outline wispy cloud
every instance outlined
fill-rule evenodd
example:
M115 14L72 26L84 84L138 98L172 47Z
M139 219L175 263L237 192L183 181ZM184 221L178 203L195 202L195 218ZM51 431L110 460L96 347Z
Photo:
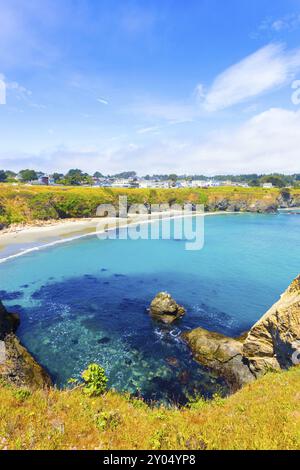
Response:
M109 104L108 100L107 100L103 98L97 98L97 102L101 103L99 104L107 105Z
M290 32L294 31L300 27L300 13L291 13L278 18L271 17L265 18L259 26L258 31L264 34L269 31L277 33L285 31Z
M138 129L137 132L139 134L146 134L156 132L161 128L158 126L148 126L150 127L146 127Z
M271 91L286 84L290 80L292 80L295 74L300 68L300 48L292 51L287 51L282 44L269 44L227 69L216 78L203 101L204 108L209 111L214 111L226 108ZM202 88L200 90L202 94Z
M27 88L23 85L16 81L8 81L4 75L0 73L0 80L4 83L7 97L7 104L10 105L10 97L23 103L30 107L38 109L46 109L45 105L37 103L33 100L33 92Z

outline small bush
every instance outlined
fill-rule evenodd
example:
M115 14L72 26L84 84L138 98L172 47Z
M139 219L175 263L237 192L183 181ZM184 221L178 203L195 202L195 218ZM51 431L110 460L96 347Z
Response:
M97 364L90 364L86 370L82 373L82 377L84 381L84 385L83 389L84 393L90 396L97 396L101 395L105 392L107 388L107 384L108 380L106 376L103 368Z
M14 397L18 400L18 401L23 402L29 398L31 396L31 392L29 390L25 389L19 389L13 392Z
M199 410L205 407L209 402L201 395L196 395L191 397L190 396L187 406L188 408L194 410Z
M113 430L117 428L117 427L121 422L121 418L118 412L113 411L111 412L101 412L96 418L96 425L99 430L102 431L109 429Z

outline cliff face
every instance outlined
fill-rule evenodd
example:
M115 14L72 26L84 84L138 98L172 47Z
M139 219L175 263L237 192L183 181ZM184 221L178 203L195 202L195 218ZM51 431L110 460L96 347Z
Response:
M1 301L0 302L0 378L6 382L11 383L17 386L26 386L32 388L39 388L51 385L51 380L49 376L22 345L15 335L14 333L19 325L19 317L15 314L8 313Z
M271 370L287 369L293 365L300 363L300 276L298 276L280 298L264 316L255 324L244 338L236 339L223 336L200 328L184 333L182 337L190 347L196 360L202 364L214 370L226 379L232 391L236 389Z
M269 369L285 369L291 366L297 362L297 351L300 357L300 277L299 275L282 295L279 301L273 305L269 311L252 327L243 345L243 355L248 361L251 371L257 376L262 374Z
M242 212L267 213L275 212L280 208L300 207L300 194L295 191L290 192L289 190L273 192L275 191L260 191L257 195L255 191L251 192L251 190L244 192L240 190L231 190L225 198L223 193L208 193L208 201L206 207L207 211L219 211Z

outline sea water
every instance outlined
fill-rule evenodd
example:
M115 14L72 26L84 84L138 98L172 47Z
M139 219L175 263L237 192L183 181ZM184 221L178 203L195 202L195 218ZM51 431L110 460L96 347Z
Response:
M110 240L91 236L39 250L0 264L0 297L7 307L20 313L21 323L18 334L25 346L48 371L57 387L65 387L70 377L78 378L89 363L96 362L103 366L109 379L109 386L121 391L126 391L151 401L184 403L195 393L210 396L224 385L220 380L193 360L189 350L179 337L182 332L199 326L228 335L236 336L248 330L275 301L300 271L300 216L290 212L269 215L247 214L220 215L205 217L205 241L203 249L198 251L186 251L184 241L174 237L168 240ZM188 311L183 319L170 326L153 321L149 315L148 308L154 296L161 291L167 291Z

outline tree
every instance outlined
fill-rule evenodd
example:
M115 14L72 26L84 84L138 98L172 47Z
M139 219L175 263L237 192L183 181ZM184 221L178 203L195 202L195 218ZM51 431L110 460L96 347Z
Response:
M9 179L14 179L17 175L15 172L8 170L4 173L6 173L6 178Z
M79 169L70 169L66 175L65 176L65 184L74 185L80 185L84 177L84 176L83 172Z
M63 179L64 177L65 176L61 173L54 172L56 173L53 173L52 177L55 183Z
M136 172L134 171L124 171L126 172L122 172L114 175L114 177L119 178L125 178L123 179L133 178L137 176Z
M38 178L36 171L28 169L24 169L26 170L21 170L19 173L19 175L21 179L21 181L25 182L34 181L32 180L37 180Z
M5 182L7 180L7 176L5 171L4 170L0 170L0 182Z
M286 182L282 176L276 175L272 175L268 176L265 176L261 178L261 183L273 183L271 184L275 187L282 188L286 186Z
M93 178L102 178L103 176L103 174L98 171L96 171L93 176L95 177Z
M259 187L260 185L259 179L258 178L255 178L251 179L248 183L250 187Z

